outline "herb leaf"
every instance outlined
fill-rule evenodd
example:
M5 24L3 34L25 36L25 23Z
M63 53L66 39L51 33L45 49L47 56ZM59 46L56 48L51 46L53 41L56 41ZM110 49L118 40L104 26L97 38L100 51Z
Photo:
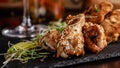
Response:
M98 9L97 5L94 6L96 12L99 12L99 7Z
M65 22L57 21L53 22L49 22L51 23L48 25L49 30L55 29L60 32L62 32L67 25Z

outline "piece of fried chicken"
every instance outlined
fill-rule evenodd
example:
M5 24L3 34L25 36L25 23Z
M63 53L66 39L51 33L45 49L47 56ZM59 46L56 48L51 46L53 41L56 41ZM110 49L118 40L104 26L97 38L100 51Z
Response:
M83 34L85 42L85 47L90 51L94 53L97 53L103 50L107 45L106 37L105 36L103 27L97 24L94 24L90 22L89 22L85 23L85 24L83 28Z
M53 30L48 31L46 35L41 39L40 38L39 44L41 47L47 50L52 51L56 51L57 47L56 47L60 37L60 33L55 29Z
M95 23L100 24L102 23L105 17L105 15L111 11L112 11L113 7L112 3L108 1L104 1L104 2L99 3L101 4L96 4L91 6L87 9L84 11L84 12L86 16L86 20L87 22L91 22Z
M75 16L71 16L67 22L68 26L62 31L61 37L58 43L57 48L57 57L61 57L66 58L70 56L76 55L77 56L84 55L85 51L84 53L84 40L82 32L82 28L85 22L85 15L83 14L79 14Z
M106 39L107 37L107 42L109 43L117 41L119 36L120 36L120 9L115 9L117 10L113 10L109 15L108 17L107 15L107 17L103 22L101 25L102 25L105 31Z

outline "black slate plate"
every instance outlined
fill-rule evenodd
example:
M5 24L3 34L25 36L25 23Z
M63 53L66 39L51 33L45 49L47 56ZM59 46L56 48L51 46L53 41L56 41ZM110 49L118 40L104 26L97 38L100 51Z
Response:
M40 62L40 60L39 59L33 60L29 60L29 62L24 64L23 64L18 61L11 61L7 66L7 68L17 68L15 67L20 68L47 68L62 67L72 65L84 63L89 62L100 60L105 59L116 57L119 57L120 55L120 38L117 42L109 44L103 51L97 54L90 53L86 53L84 56L74 57L66 59L58 58L58 59L51 57L47 58L44 62Z

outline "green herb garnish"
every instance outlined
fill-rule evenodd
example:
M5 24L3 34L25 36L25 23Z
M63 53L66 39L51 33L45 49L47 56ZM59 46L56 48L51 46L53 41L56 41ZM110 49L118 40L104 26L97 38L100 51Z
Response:
M99 8L95 5L94 7L96 12L99 12Z
M60 32L62 32L67 25L65 22L57 21L53 22L50 22L49 26L48 24L49 30L55 29Z
M5 57L6 61L2 63L5 64L0 68L3 68L9 61L14 60L18 60L22 62L23 63L29 62L27 61L30 59L42 58L40 59L43 60L43 58L47 57L50 53L51 52L47 52L43 51L45 52L41 51L44 49L42 48L37 44L33 41L26 41L24 42L20 42L14 45L13 45L8 49L6 55L5 53Z

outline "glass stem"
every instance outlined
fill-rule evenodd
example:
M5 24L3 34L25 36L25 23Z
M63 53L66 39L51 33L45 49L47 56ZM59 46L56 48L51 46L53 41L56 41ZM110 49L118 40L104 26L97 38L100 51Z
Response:
M23 12L23 20L21 25L24 26L28 27L27 28L31 27L31 20L29 14L29 0L23 0L23 9L24 7Z

